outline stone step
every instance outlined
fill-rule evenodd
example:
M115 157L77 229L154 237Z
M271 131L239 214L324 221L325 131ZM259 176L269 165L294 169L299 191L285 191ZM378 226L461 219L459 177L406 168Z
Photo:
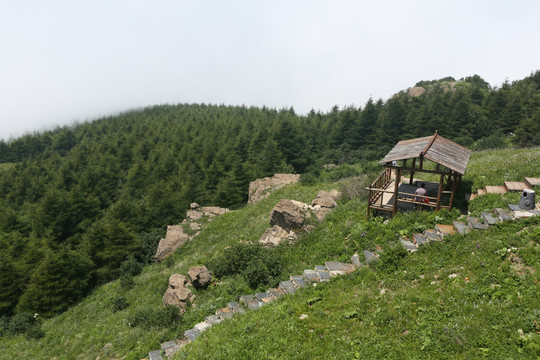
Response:
M170 341L168 341L161 344L161 350L164 351L169 348L176 346L178 346L177 345L176 341L172 340Z
M494 225L498 223L498 220L490 213L486 212L482 212L482 218L484 219L484 223L488 224L489 225Z
M451 225L436 224L435 229L438 233L440 236L440 237L444 239L444 237L449 236L455 234L455 228Z
M307 283L304 278L303 275L292 275L294 276L290 276L290 279L298 290L298 288L306 287L307 285Z
M485 189L487 193L496 194L504 194L508 192L507 188L504 186L499 186L487 185L485 188Z
M217 315L223 320L229 319L233 317L234 312L232 311L227 307L219 309L216 311L216 315Z
M366 250L364 250L364 256L367 264L370 265L370 264L375 262L378 261L378 256L374 253L370 251Z
M525 177L524 180L525 183L529 188L540 187L540 178L538 177Z
M356 269L354 265L340 262L333 261L329 261L324 263L331 276L335 276L347 274L352 273Z
M205 321L212 325L214 325L218 324L223 320L217 315L210 315L205 318Z
M256 310L263 306L266 303L261 302L254 298L246 301L246 305L249 310Z
M360 260L360 258L358 254L356 252L351 258L351 263L357 268L362 267L363 265L363 264Z
M278 298L285 295L286 293L284 290L278 287L276 288L270 288L268 291L268 293L276 298Z
M245 312L244 308L241 307L239 303L235 302L229 302L226 307L234 313L243 313Z
M193 328L193 329L186 330L184 333L185 338L189 340L191 342L195 340L200 334L200 332L196 329Z
M401 237L399 238L400 242L406 250L410 252L414 252L417 251L417 248L412 242L405 238Z
M468 217L467 219L469 226L476 230L486 230L488 227L488 225L481 222L479 218L475 217Z
M477 192L477 196L485 195L487 192L485 189L478 189Z
M194 326L194 329L198 330L199 332L203 332L208 329L212 327L212 324L209 323L205 321L198 323Z
M316 283L320 281L320 279L319 275L315 270L307 269L303 271L303 276L306 282L311 283Z
M430 242L434 241L438 241L438 242L442 241L442 237L439 234L435 229L428 229L424 231L424 236L426 236L429 241Z
M454 227L459 234L466 234L470 231L471 227L467 224L461 221L454 221L453 224Z
M329 271L325 270L318 270L316 271L319 276L319 281L324 282L330 281L331 277L331 275Z
M267 293L256 293L254 298L260 302L267 304L267 303L271 303L274 299L274 297L270 294L266 292Z
M155 350L150 352L149 351L148 357L149 355L149 360L163 360L162 353L162 351L160 350Z
M504 222L505 221L512 220L513 218L512 216L507 210L499 208L497 208L496 207L495 212L497 215L499 220Z
M296 288L292 281L290 280L285 280L287 281L282 281L279 283L279 287L284 290L287 294L293 294L296 292Z
M418 247L429 243L429 241L427 237L419 233L414 233L413 236L414 241Z
M325 271L328 269L323 265L316 265L314 270L317 271Z
M247 301L249 300L253 300L254 299L254 295L241 295L239 299L239 302L242 304L247 305Z
M508 191L522 191L525 189L529 189L528 185L524 182L514 181L505 181L504 184Z

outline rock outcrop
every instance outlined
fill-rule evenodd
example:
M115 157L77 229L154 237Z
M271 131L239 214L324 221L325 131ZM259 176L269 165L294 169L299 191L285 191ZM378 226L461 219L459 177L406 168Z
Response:
M289 232L277 225L275 225L270 228L265 231L265 232L259 240L259 244L260 244L266 247L274 247L286 239L290 241L296 239L297 235L292 231Z
M188 276L190 280L192 285L197 289L204 288L208 286L211 282L212 276L209 270L204 266L196 266L188 269Z
M184 244L189 239L188 235L184 233L182 226L178 225L169 225L167 229L166 237L161 239L158 246L156 253L154 257L156 261L162 261L168 256L174 253L178 247Z
M270 215L270 225L272 226L277 225L288 231L294 230L302 228L306 219L310 215L307 204L298 201L286 199L281 199L273 209Z
M166 237L160 240L154 259L157 261L162 261L168 256L172 254L187 241L192 239L197 236L199 231L202 227L201 223L205 217L209 221L216 216L225 214L230 211L229 209L217 207L202 207L196 202L190 204L190 210L187 211L186 216L182 223L186 226L178 225L171 225L167 227ZM185 234L185 229L191 235Z
M325 191L320 191L317 196L310 205L295 200L281 199L273 209L270 215L270 222L271 228L267 229L259 240L259 244L266 247L273 247L286 240L290 242L297 240L299 231L309 231L314 227L313 221L309 221L315 213L318 222L322 222L337 204L336 200L342 195L338 190L333 190L329 192Z
M169 285L163 297L162 301L164 306L175 306L179 308L181 313L185 312L185 307L193 302L194 296L189 288L187 287L189 283L185 276L178 274L172 274L169 279Z
M272 192L285 186L291 184L296 183L300 180L300 175L292 174L276 174L272 177L267 177L250 182L249 187L249 197L248 204L253 204L269 196Z

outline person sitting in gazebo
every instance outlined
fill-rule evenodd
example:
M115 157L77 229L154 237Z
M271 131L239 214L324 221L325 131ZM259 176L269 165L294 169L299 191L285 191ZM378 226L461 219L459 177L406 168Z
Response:
M415 191L415 195L414 201L425 203L429 202L430 201L426 198L423 197L427 195L427 191L425 188L425 183L421 183L420 187Z

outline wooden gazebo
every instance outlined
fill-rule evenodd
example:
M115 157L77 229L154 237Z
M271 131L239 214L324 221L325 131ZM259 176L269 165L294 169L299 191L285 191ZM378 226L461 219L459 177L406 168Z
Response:
M399 207L429 207L437 209L452 209L457 184L464 173L470 157L471 150L441 136L436 133L432 136L402 141L398 142L394 147L380 162L385 165L385 171L369 186L368 214L378 211L389 212L393 217ZM425 183L428 189L428 194L420 199L415 194L414 177L416 173L424 173L441 175L438 182ZM408 175L409 178L408 184L401 182Z

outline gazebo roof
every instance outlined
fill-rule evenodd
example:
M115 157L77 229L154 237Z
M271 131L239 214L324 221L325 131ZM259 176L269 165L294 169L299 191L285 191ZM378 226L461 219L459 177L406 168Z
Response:
M472 151L465 147L443 137L436 133L428 137L400 141L394 147L379 163L386 163L394 161L414 158L423 157L459 173L464 174Z

